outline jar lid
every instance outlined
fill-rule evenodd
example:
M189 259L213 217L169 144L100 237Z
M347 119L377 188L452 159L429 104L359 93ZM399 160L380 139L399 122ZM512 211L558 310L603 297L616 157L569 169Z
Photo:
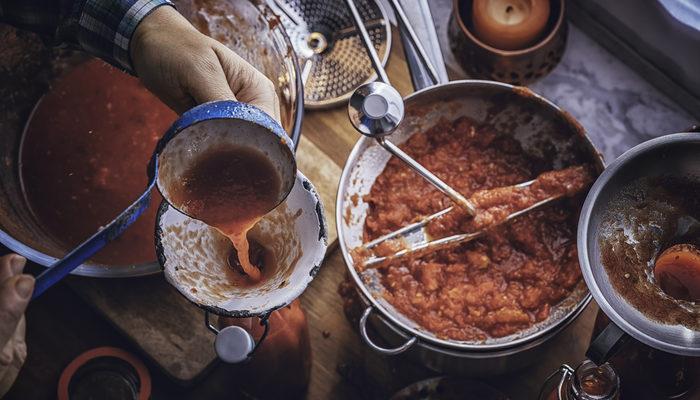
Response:
M77 400L97 398L107 400L120 400L124 399L147 400L151 393L151 382L150 375L145 365L135 356L121 349L112 347L100 347L84 352L69 363L60 376L57 396L58 400Z

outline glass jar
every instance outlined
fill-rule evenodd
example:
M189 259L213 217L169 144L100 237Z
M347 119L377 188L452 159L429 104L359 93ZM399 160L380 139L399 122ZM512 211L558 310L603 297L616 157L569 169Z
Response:
M567 365L563 365L546 380L540 393L540 400L618 400L620 382L616 372L608 363L598 366L588 360L584 360L575 370ZM561 378L556 386L548 390L548 386L552 380L561 373Z

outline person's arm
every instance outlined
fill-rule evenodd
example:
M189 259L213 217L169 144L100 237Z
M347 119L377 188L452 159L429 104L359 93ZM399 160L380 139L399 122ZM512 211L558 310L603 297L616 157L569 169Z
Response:
M128 72L133 72L129 53L130 41L139 23L149 14L158 7L173 4L168 0L0 0L0 22L5 22L21 29L35 32L40 34L53 45L66 45L84 50Z
M146 87L177 112L181 113L196 105L213 100L236 100L253 104L279 120L280 116L279 105L274 86L270 80L226 46L196 30L172 5L169 0L0 0L0 21L42 34L56 44L66 44L80 48L120 68L138 76Z

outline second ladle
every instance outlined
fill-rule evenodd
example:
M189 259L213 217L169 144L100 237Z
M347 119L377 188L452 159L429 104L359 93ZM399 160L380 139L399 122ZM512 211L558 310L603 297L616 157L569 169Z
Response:
M373 46L371 40L353 0L346 0L349 9L378 77L377 81L362 85L352 95L349 102L349 117L353 125L361 134L376 139L381 146L405 163L435 187L451 199L454 203L463 208L472 216L476 213L475 206L465 197L427 169L386 138L396 129L403 119L404 115L404 105L403 98L397 90L390 85L389 79ZM400 5L396 0L391 0L392 7L405 29L411 44L418 54L433 80L437 83L437 74L434 68L430 63L424 50L410 26Z

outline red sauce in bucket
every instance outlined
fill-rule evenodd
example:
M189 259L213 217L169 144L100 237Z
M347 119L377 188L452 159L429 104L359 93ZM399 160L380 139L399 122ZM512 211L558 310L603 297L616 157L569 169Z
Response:
M96 59L77 66L53 83L50 90L41 100L28 123L21 152L21 173L28 202L38 221L57 242L67 250L81 243L114 218L142 193L147 183L146 168L157 141L176 118L176 114L143 87L137 79L121 72ZM94 261L111 265L125 265L155 261L154 238L155 214L161 198L155 190L150 207L124 234L95 255Z

